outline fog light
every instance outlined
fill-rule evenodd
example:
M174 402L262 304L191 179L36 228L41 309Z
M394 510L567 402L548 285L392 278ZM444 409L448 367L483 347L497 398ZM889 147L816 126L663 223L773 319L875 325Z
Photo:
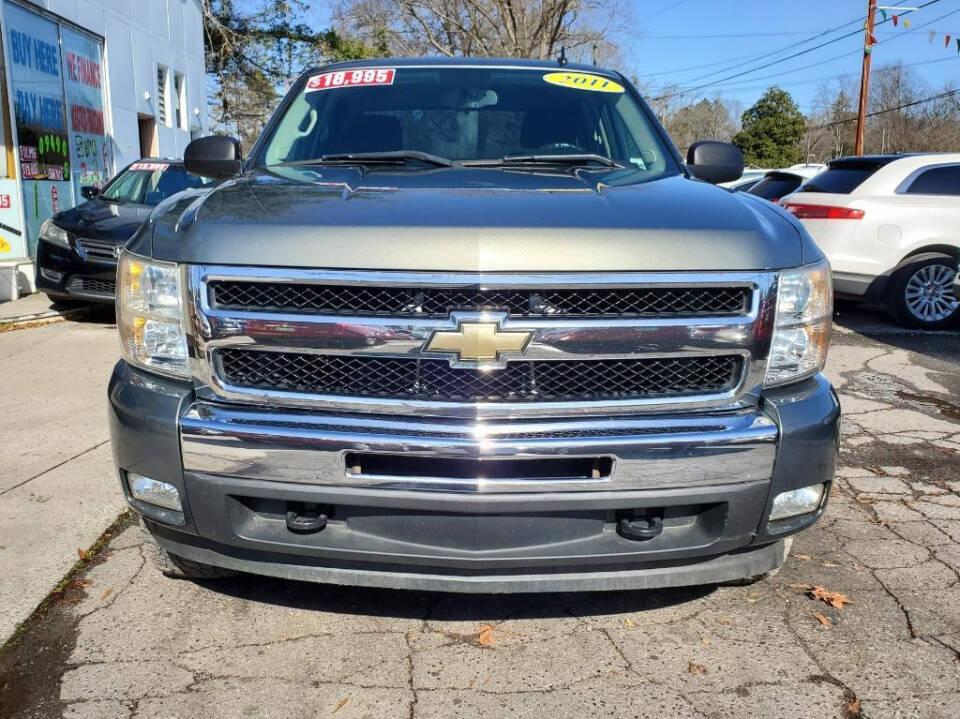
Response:
M41 267L40 270L41 276L46 279L53 282L60 282L63 278L63 273L61 272Z
M775 497L769 519L773 521L810 513L815 511L820 505L823 496L824 488L823 483L781 493Z
M131 494L134 498L145 503L177 511L182 513L182 505L179 493L176 487L168 483L157 481L132 472L127 472L127 479Z

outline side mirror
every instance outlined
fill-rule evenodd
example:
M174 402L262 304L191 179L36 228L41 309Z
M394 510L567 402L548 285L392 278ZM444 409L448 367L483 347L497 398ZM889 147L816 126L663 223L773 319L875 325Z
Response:
M701 141L690 146L687 155L687 164L690 170L697 178L713 184L732 181L740 178L744 167L742 153L738 148L730 144L716 141Z
M241 167L241 152L239 140L231 137L214 135L197 139L188 144L184 153L184 165L187 172L200 176L218 180L228 178L239 174Z
M85 199L92 199L100 194L100 189L96 187L92 186L81 186L81 196Z

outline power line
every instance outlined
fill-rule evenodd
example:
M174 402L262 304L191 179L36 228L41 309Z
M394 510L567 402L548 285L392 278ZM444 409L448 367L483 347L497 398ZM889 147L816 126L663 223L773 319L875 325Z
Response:
M644 23L688 1L686 0L676 0L678 1L660 9L640 20L640 23Z
M648 74L642 76L659 76L678 73L708 67L719 68L713 72L693 78L689 78L686 82L694 82L713 75L728 71L741 64L748 62L753 62L785 52L834 32L851 24L860 22L860 15L853 19L831 28L822 31L816 32L806 39L799 42L779 47L773 50L757 53L753 52L718 62L716 61L704 64ZM898 0L902 3L907 0Z
M751 79L757 81L780 77L784 75L790 74L822 65L853 55L859 54L862 50L858 49L853 51L847 52L819 61L803 66L753 78ZM905 31L879 41L877 44L881 44L901 38L915 31L928 26L954 14L960 13L960 9L956 9L928 22L909 29ZM724 90L731 90L731 87L724 87L721 83L711 84L711 87L719 86ZM951 56L946 60L955 59L955 56Z
M868 113L864 116L867 118L873 117L938 100L960 94L960 88L940 93L936 95L902 104L895 107L886 108ZM823 129L850 122L856 122L857 118L854 117L845 119L806 128L810 130Z
M858 29L815 46L792 54L780 59L772 61L763 65L745 70L726 77L719 80L683 90L683 94L691 93L709 87L713 87L726 81L762 70L772 66L809 53L826 46L861 33L863 29ZM936 3L941 0L929 0L917 7L921 9ZM715 72L690 81L696 81L719 73ZM903 16L915 11L904 9ZM877 23L879 25L890 22L891 18ZM658 97L653 99L662 99Z

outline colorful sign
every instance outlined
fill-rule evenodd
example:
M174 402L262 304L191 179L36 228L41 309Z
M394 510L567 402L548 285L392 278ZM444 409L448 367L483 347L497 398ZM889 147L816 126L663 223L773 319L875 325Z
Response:
M59 28L57 24L12 2L6 2L4 31L11 82L10 95L14 105L17 136L17 154L20 164L23 207L25 250L35 256L40 224L54 213L56 207L74 205L71 181L72 162Z
M70 144L70 156L75 198L81 197L80 188L86 184L101 188L112 173L112 146L106 134L104 117L103 76L101 60L101 47L98 42L66 27L61 27L61 36L63 59L63 75L69 124Z
M305 92L349 87L387 85L392 85L397 71L393 68L369 68L350 71L327 72L311 77L306 84Z

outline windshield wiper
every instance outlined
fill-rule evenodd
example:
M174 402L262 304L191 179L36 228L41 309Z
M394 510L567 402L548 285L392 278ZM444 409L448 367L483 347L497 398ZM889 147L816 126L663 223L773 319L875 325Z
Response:
M280 163L285 166L334 164L358 164L362 165L373 164L395 164L400 165L412 160L418 161L438 167L454 167L456 163L451 159L430 153L416 150L399 150L395 151L325 154L319 158Z
M625 166L603 155L592 153L578 153L574 154L521 154L507 155L498 160L488 160L464 161L463 165L480 166L501 166L519 164L564 165L577 166L584 166L592 164L597 164L611 168L621 168Z

